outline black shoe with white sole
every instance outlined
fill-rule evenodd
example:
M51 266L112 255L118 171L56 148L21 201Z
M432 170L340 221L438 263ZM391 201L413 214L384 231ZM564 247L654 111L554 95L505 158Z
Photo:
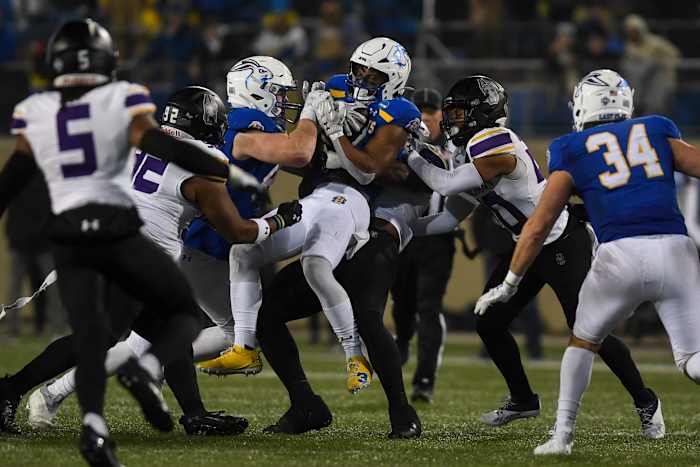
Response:
M163 432L168 432L173 430L174 424L169 410L160 390L156 380L141 366L135 358L131 358L118 369L117 376L119 383L132 394L139 404L146 420L155 428Z
M517 419L533 418L539 416L540 412L540 401L538 395L535 394L533 398L529 401L524 402L516 401L508 397L504 402L502 406L495 410L484 414L480 417L480 421L488 425L495 426L501 426L509 423Z
M225 415L223 411L205 412L204 414L190 417L184 415L180 417L179 422L183 427L188 435L220 436L241 434L246 430L249 424L248 420L244 418L230 415Z
M262 432L270 434L301 434L309 431L322 429L331 425L332 421L332 415L329 408L319 396L315 396L309 403L303 406L299 405L292 405L284 415L276 423L265 428Z

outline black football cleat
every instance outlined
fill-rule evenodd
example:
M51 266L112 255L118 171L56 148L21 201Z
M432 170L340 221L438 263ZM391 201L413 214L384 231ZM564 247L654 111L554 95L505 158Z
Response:
M11 388L9 382L9 376L6 376L0 379L0 432L4 432L16 434L20 433L19 426L16 424L15 419L17 410L21 397L17 396Z
M169 410L156 381L151 376L138 362L135 358L131 358L118 369L117 376L118 380L121 385L130 392L139 404L146 420L156 429L163 432L168 432L173 430L174 424Z
M114 452L115 448L115 444L111 438L100 435L91 427L84 425L81 434L79 444L79 449L83 457L90 466L95 467L123 467L121 463L118 461Z
M422 433L422 424L414 408L409 405L407 405L398 410L390 410L390 416L392 431L388 434L389 439L408 439L419 438Z
M204 414L189 417L184 415L180 417L179 422L184 428L185 432L189 435L196 436L214 436L237 435L243 433L247 428L249 424L246 418L229 415L225 415L223 411L205 412Z
M292 405L284 415L280 418L278 422L265 428L262 432L270 434L301 434L313 430L318 430L330 426L332 422L332 415L328 407L319 396L315 396L310 403L304 407Z

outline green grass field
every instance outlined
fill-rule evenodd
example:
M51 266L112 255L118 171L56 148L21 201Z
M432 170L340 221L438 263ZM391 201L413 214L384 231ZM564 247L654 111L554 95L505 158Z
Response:
M531 454L534 446L544 438L553 419L558 387L558 368L562 348L558 340L548 343L545 361L526 364L533 386L543 400L543 414L539 419L516 422L503 428L494 429L479 425L478 414L495 407L505 394L505 385L492 364L474 358L478 348L473 338L451 336L440 374L434 404L417 407L423 422L424 433L422 439L411 441L391 441L386 438L389 427L384 396L378 381L366 392L353 396L344 392L342 354L324 347L304 347L302 358L313 386L324 398L334 413L334 424L324 431L298 436L266 436L261 431L287 409L287 395L269 367L256 377L199 377L202 393L208 409L223 409L246 417L251 421L248 431L240 436L228 438L188 438L179 426L173 433L163 435L149 428L126 392L112 382L108 389L106 412L121 462L128 466L266 466L367 465L386 466L433 465L437 466L492 465L700 465L699 426L696 405L700 398L699 389L677 372L667 350L640 348L633 350L648 384L662 396L668 435L663 441L646 441L639 433L639 423L628 396L607 369L596 362L591 388L585 396L573 455L569 458L536 458ZM0 434L0 466L71 466L82 465L76 446L79 432L79 420L75 398L71 397L64 406L58 420L59 428L49 432L34 432L25 424L26 410L20 410L19 421L25 430L23 436ZM42 348L44 341L32 338L9 343L4 336L0 352L0 374L14 371ZM410 381L414 362L412 358L405 372L405 381ZM166 395L174 413L180 412L167 389Z

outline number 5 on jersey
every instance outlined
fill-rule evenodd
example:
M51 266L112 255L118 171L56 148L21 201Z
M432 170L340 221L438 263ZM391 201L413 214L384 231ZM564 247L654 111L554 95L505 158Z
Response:
M607 164L614 167L615 171L607 171L599 175L599 179L602 185L611 190L627 184L631 175L630 167L644 166L646 177L651 178L663 176L664 172L659 162L657 154L650 144L644 124L640 123L632 126L629 133L626 158L622 152L618 139L613 133L608 132L596 133L589 136L586 141L586 147L589 154L597 153L603 145L607 149L603 154Z

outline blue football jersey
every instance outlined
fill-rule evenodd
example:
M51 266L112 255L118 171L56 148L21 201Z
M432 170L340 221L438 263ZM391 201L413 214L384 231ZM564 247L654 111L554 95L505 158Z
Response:
M684 220L677 203L673 154L667 138L681 139L680 133L673 121L661 116L653 115L593 127L583 131L568 134L553 141L548 152L550 172L561 170L569 172L583 201L599 242L607 242L626 237L660 234L687 234Z
M234 139L238 132L252 129L269 133L276 133L282 131L277 125L274 120L259 110L246 108L235 108L228 112L228 128L225 134L224 143L221 149L232 163L255 177L263 183L271 183L272 178L278 169L276 165L250 158L243 160L235 160L232 155ZM187 247L195 249L220 259L228 259L228 255L231 244L220 235L202 217L192 221L183 234L184 243ZM228 191L241 216L248 219L264 214L253 198L251 193L233 190L229 185Z

